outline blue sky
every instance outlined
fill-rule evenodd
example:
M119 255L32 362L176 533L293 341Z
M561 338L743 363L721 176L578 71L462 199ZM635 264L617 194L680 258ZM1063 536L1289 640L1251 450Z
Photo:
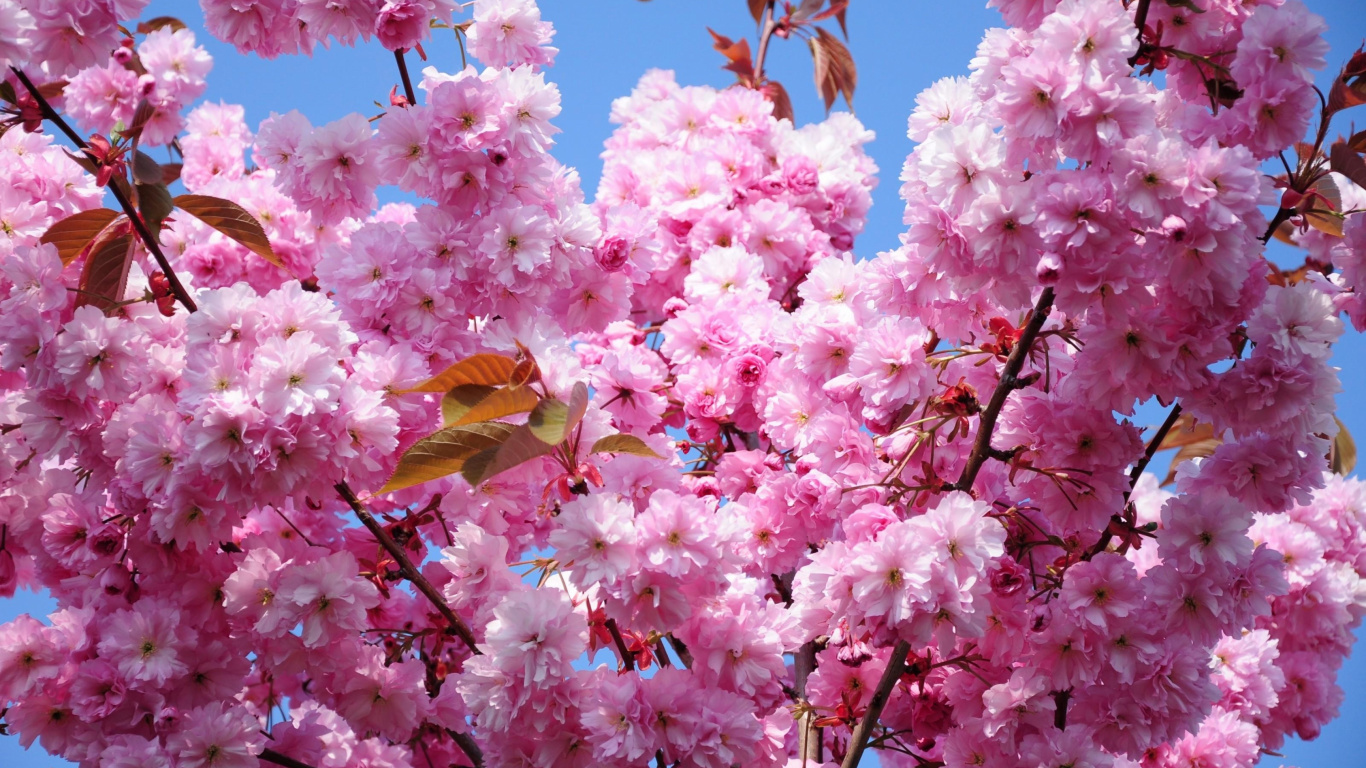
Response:
M628 93L642 73L651 67L675 70L679 83L726 86L732 79L711 47L707 27L734 38L755 35L745 0L540 0L544 17L557 27L555 43L562 50L548 78L558 83L564 101L556 157L579 170L590 199L598 183L602 143L611 131L608 116L611 100ZM864 258L896 245L902 227L897 175L910 146L904 125L917 93L938 78L964 73L985 28L999 24L999 15L982 7L984 0L853 0L849 14L849 43L860 73L854 104L858 117L879 136L868 148L881 170L869 223L855 250ZM319 51L311 58L291 57L269 62L242 55L204 34L198 4L182 0L153 0L144 17L173 14L188 22L215 60L206 99L245 104L248 125L254 127L271 113L299 109L318 125L355 111L370 114L399 80L391 55L376 44ZM1366 730L1357 725L1366 718L1366 662L1360 652L1348 661L1339 678L1348 696L1341 715L1316 742L1287 744L1284 759L1264 758L1263 765L1328 766L1364 764ZM820 120L823 111L812 84L809 52L801 41L775 40L765 69L791 93L798 123ZM1366 380L1366 340L1351 331L1338 346L1334 360L1344 384L1338 415L1359 440L1366 440L1366 409L1359 396L1359 384ZM1305 0L1330 23L1330 66L1335 72L1366 35L1362 0ZM0 737L0 765L4 768L50 768L68 764L35 750L25 753L13 738ZM0 603L0 622L26 612L42 617L51 607L45 598L25 594ZM427 47L432 63L447 71L459 68L459 54L452 36L442 33ZM1160 421L1161 414L1143 409L1138 420ZM1366 125L1366 107L1346 116ZM424 66L410 55L410 68Z

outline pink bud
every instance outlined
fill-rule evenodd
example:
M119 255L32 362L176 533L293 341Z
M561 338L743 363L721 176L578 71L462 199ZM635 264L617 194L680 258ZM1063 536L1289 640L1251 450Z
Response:
M127 65L133 60L134 54L132 49L125 47L119 47L113 51L112 58L121 65Z
M155 89L156 81L154 77L148 73L139 77L137 85L137 90L140 95L144 97L150 96Z
M688 308L688 302L680 297L670 297L664 304L662 308L666 317L673 318L679 313Z
M1041 283L1048 284L1054 283L1059 279L1063 264L1061 257L1057 254L1045 253L1040 259L1036 268L1036 276Z

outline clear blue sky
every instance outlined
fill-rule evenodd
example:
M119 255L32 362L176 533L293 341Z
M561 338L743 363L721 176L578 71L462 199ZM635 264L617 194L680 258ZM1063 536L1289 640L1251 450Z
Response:
M753 45L754 25L744 0L539 0L544 18L555 23L560 54L548 77L557 83L564 99L556 157L579 170L590 199L599 180L601 144L611 131L608 116L611 99L627 94L646 68L674 69L679 83L726 86L732 79L711 47L706 26L731 37L749 36ZM868 148L882 171L869 223L855 250L864 258L896 245L902 227L897 175L910 146L904 124L918 92L940 77L963 74L985 28L1000 24L996 13L981 7L986 0L853 0L848 18L850 46L860 71L855 106L859 118L879 136ZM247 124L254 127L272 112L298 108L317 125L355 111L370 114L398 80L392 57L376 44L319 51L311 58L291 57L269 62L242 56L204 33L198 4L185 0L153 0L145 16L176 15L188 23L215 59L206 99L246 105ZM1366 765L1366 670L1366 651L1351 657L1338 678L1348 695L1340 717L1314 743L1290 742L1283 760L1267 757L1262 764L1321 768ZM819 119L823 114L811 80L810 57L803 42L776 40L765 69L788 88L799 124ZM1366 380L1366 340L1350 332L1337 347L1335 359L1345 390L1338 398L1340 417L1359 441L1366 443L1366 410L1359 385ZM1305 0L1330 26L1330 67L1335 71L1366 36L1366 7L1361 0ZM68 764L35 750L25 753L13 738L0 737L0 768L51 768ZM46 598L24 595L0 603L0 622L26 612L42 617L52 606ZM440 34L427 48L432 61L448 72L459 67L459 53L450 34ZM1366 125L1366 107L1346 116ZM424 66L410 54L410 68Z

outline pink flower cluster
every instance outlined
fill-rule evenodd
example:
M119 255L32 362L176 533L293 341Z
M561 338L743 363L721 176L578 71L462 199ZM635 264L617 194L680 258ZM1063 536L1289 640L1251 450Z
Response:
M333 42L349 46L374 37L385 48L392 51L411 49L428 38L432 20L450 24L457 5L453 0L252 0L246 3L235 0L205 0L202 5L208 30L216 37L233 45L243 53L253 52L268 59L283 55L310 53L318 43L326 47Z
M1143 53L1178 48L1161 88L1128 63L1141 46L1132 10L1113 0L1000 0L1009 29L989 30L967 77L942 79L920 95L907 127L916 145L901 174L907 230L899 247L862 261L852 255L876 183L864 128L848 113L797 129L754 90L683 87L656 71L616 104L596 201L551 154L560 91L545 79L554 31L531 0L475 0L465 35L486 69L422 72L419 104L399 100L374 123L354 114L316 128L299 112L271 116L252 134L241 106L200 103L209 62L187 31L161 27L135 47L150 86L133 77L118 27L142 2L91 2L0 7L0 58L70 84L61 107L86 128L108 131L146 100L157 109L147 141L180 146L186 190L236 202L260 222L280 267L188 212L173 212L159 239L198 310L164 314L149 305L158 268L139 245L121 303L106 313L78 293L84 261L39 240L56 221L100 205L101 188L45 134L13 127L0 138L0 560L0 593L45 588L61 606L44 621L25 616L0 627L0 707L9 732L88 768L256 768L264 762L338 768L819 765L850 755L855 727L869 717L886 766L1249 767L1292 734L1310 738L1337 713L1336 673L1366 610L1366 485L1328 473L1341 311L1361 325L1366 227L1350 216L1343 235L1302 234L1300 244L1340 274L1268 286L1262 205L1276 202L1257 164L1304 133L1310 70L1323 65L1322 22L1300 3L1153 4ZM451 420L442 394L411 390L426 378L481 352L535 361L534 390L564 400L583 382L592 399L571 437L554 450L472 484L459 474L379 495L404 451ZM211 33L264 57L377 38L386 49L410 48L457 13L445 0L205 0ZM1178 465L1171 492L1143 472L1153 437L1126 419L1148 401L1182 409L1173 431L1211 446L1204 457ZM1231 85L1206 89L1200 59L1215 63ZM422 198L376 208L384 185ZM338 489L361 490L363 528ZM1366 193L1342 179L1342 200L1361 208ZM609 435L634 448L589 452Z

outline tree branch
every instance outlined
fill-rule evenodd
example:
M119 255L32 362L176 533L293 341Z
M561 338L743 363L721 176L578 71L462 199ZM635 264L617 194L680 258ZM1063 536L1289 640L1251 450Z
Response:
M405 58L405 49L394 50L394 53L404 89L409 104L413 106L417 105L415 90L410 77Z
M179 280L162 250L156 237L147 229L146 225L129 200L122 192L116 184L111 183L107 187L131 222L147 249L152 255L167 278L171 294L191 313L197 311L197 306ZM15 67L10 68L38 104L45 117L59 128L78 149L85 150L88 145L64 120L51 106L39 90L21 70Z
M257 757L263 761L272 763L287 768L313 768L315 767L267 748L262 751Z
M346 482L342 481L334 486L343 499L347 502L362 523L399 565L402 573L437 609L447 621L451 628L475 655L481 654L471 630L446 602L443 596L417 569L401 546L385 531L383 527L364 507Z
M626 671L633 671L635 668L634 654L626 646L615 619L609 618L605 620L605 625L612 637L621 658Z
M1150 0L1138 0L1138 6L1135 20L1138 33L1138 49L1135 53L1128 61L1130 67L1135 66L1143 49L1144 43L1143 37L1150 6Z
M482 751L474 740L470 735L450 729L446 729L447 733L471 760L475 768L484 768L484 761Z
M1054 298L1054 291L1050 286L1042 292L1020 337L1002 370L999 382L986 408L979 417L979 430L969 458L955 487L959 490L969 492L982 465L992 452L990 442L996 421L1008 395L1021 385L1017 377L1051 309Z
M1054 290L1050 287L1043 290L1018 341L1012 350L1002 370L1000 379L987 407L980 416L978 433L968 460L955 487L969 493L982 465L990 455L990 440L996 421L1008 395L1022 385L1017 377L1035 342L1051 309L1054 299ZM841 768L854 768L866 749L868 740L897 681L904 671L906 659L912 647L904 641L899 641L893 650L887 666L866 712L851 736L849 748Z
M1126 503L1134 488L1154 456L1159 447L1178 420L1182 412L1181 403L1176 403L1163 423L1148 443L1144 455L1131 471L1130 476L1131 485L1125 496Z
M912 646L902 639L895 646L886 668L870 701L864 717L855 728L850 738L849 748L840 768L856 768L867 746L869 738L897 682L905 670L905 663Z

